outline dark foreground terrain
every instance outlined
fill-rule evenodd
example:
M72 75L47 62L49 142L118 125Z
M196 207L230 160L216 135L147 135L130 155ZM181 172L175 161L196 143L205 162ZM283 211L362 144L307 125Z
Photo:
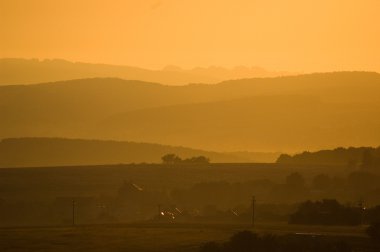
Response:
M209 164L139 164L90 166L0 169L0 227L19 226L54 226L71 224L73 201L75 205L75 222L81 225L111 223L118 224L155 219L159 206L165 213L165 218L176 219L176 222L212 222L218 221L248 223L251 217L251 200L254 195L257 200L257 218L261 221L287 221L289 216L297 210L297 204L309 200L335 199L344 204L349 203L353 206L359 207L358 200L362 199L367 207L379 206L379 176L371 173L351 173L346 166L307 165L289 164L256 164L252 163L220 164L213 163Z
M148 164L93 165L88 166L52 167L10 168L4 168L0 169L0 197L5 198L13 198L26 197L35 199L47 197L52 197L72 195L83 196L104 194L106 195L115 193L118 189L124 180L129 180L150 189L158 189L190 186L196 183L210 181L224 181L235 182L262 179L269 179L275 181L282 181L289 173L296 172L302 173L308 179L320 173L324 173L332 175L342 175L347 171L347 166L308 165L265 163L233 163L229 164L217 163L211 163L209 164L180 165Z
M297 211L297 205L292 204L322 197L337 198L345 204L345 199L353 199L351 206L356 209L363 206L355 203L356 195L351 193L377 192L378 178L376 174L369 173L365 176L357 171L351 175L348 166L338 166L287 164L212 164L141 164L67 167L21 168L0 169L0 251L22 252L27 251L172 251L201 251L202 246L210 242L224 244L238 231L249 230L259 234L292 235L298 239L322 239L347 243L355 250L348 251L378 252L365 232L368 222L362 221L355 226L288 225L289 216ZM255 219L256 223L254 230L250 227L252 212L251 204L252 196L256 197ZM321 177L323 186L329 189L319 188ZM377 205L378 200L373 202L370 207ZM70 226L75 219L76 226ZM355 178L365 178L358 182ZM363 217L370 216L366 211ZM321 205L317 202L310 206ZM353 188L350 192L347 188Z
M126 224L122 225L103 225L68 227L50 227L4 228L0 229L0 251L75 251L194 251L199 251L200 246L209 241L223 242L229 239L230 236L239 231L244 230L252 230L248 225L204 224ZM367 248L371 243L364 233L365 227L323 227L317 226L311 227L281 224L258 223L254 231L260 234L270 233L279 235L286 234L292 234L302 236L323 236L333 240L341 240L353 245Z

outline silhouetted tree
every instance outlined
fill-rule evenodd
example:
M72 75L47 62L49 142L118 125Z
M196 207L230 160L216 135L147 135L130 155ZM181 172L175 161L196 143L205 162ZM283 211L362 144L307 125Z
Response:
M182 159L178 156L174 154L166 154L161 158L163 163L166 164L186 163L193 164L206 164L210 162L209 158L208 158L204 156L198 156L185 159Z
M305 181L303 177L300 173L296 172L294 173L292 173L286 177L286 185L290 187L291 188L303 188L305 185Z
M379 176L375 174L370 173L361 171L362 172L357 172L351 173L348 175L347 182L348 186L352 188L355 188L356 191L360 191L362 192L372 190L378 188L379 182Z
M329 189L331 185L331 181L330 177L324 174L320 174L316 176L315 176L312 181L312 185L313 189L322 190L327 190Z
M208 158L204 156L196 156L198 157L194 157L187 159L183 160L184 162L189 163L204 164L206 164L210 162L209 158Z
M378 205L372 208L367 208L365 211L365 218L368 223L380 223L380 205Z
M337 148L333 150L322 150L315 152L305 152L297 154L291 156L286 154L282 154L277 160L277 163L292 164L319 164L324 165L328 164L333 165L346 165L348 168L353 169L359 166L365 169L372 168L376 165L380 165L380 148L361 147L359 148L349 147L351 148Z
M182 160L181 158L174 154L167 154L165 155L161 158L163 163L166 164L173 164L181 162Z
M286 154L281 154L276 161L276 163L287 163L292 161L292 157L290 155Z
M289 222L292 224L325 225L357 225L361 223L362 214L361 209L352 207L347 207L340 204L336 200L324 199L325 200L312 202L313 201L307 201L301 204L298 208L296 212L290 216Z
M201 246L200 251L201 252L222 252L222 248L221 247L218 243L214 242L209 242L205 243L205 244Z

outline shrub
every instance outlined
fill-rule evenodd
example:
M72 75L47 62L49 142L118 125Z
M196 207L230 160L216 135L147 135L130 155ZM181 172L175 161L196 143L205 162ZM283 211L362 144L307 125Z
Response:
M366 231L367 233L371 238L372 239L377 242L380 242L380 222L375 222L377 223L372 223L367 229Z

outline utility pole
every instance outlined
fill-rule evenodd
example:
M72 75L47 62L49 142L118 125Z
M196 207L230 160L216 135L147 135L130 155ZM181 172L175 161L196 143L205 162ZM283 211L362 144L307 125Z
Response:
M360 213L360 225L363 225L364 219L364 213L365 209L363 197L362 199L361 197L358 203L358 205Z
M158 218L160 221L161 217L161 204L158 204Z
M254 224L255 216L255 200L256 202L255 197L254 195L252 198L252 227L253 229L255 222Z
M75 203L76 203L74 199L72 201L72 226L75 226Z

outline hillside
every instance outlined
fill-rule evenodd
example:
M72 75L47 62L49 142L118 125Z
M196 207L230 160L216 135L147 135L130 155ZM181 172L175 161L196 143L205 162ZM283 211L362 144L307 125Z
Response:
M378 168L380 164L380 147L375 148L367 147L363 147L357 148L351 147L349 148L338 148L331 150L322 150L315 152L304 152L292 155L283 154L278 158L277 163L285 164L310 165L344 165L351 168L358 168L367 169Z
M293 152L307 149L312 150L332 148L339 146L378 146L380 139L380 120L377 116L380 112L380 75L376 73L354 72L343 72L305 75L289 77L227 81L214 85L197 84L182 86L167 86L155 83L107 78L86 79L29 85L0 86L0 138L19 137L58 137L125 140L139 142L149 142L220 151L282 151Z
M72 139L46 138L15 138L13 139L5 139L0 142L0 167L32 167L55 166L86 165L92 165L128 163L160 163L163 155L170 153L174 153L184 158L203 155L210 158L211 162L243 162L252 161L247 158L238 157L232 154L217 153L181 147L168 146L156 144L128 142L106 141L94 140ZM271 159L275 160L276 156Z
M185 143L190 146L215 150L221 149L231 151L235 149L260 150L264 151L277 150L283 150L296 151L305 148L310 150L332 148L338 145L349 146L358 146L362 145L375 146L380 142L380 118L374 115L380 114L380 104L340 103L324 102L314 96L260 96L250 98L227 101L172 106L132 111L111 117L103 122L99 127L106 137L114 139L129 139L156 142L174 145Z
M217 83L225 80L246 78L263 77L271 77L289 75L289 73L283 72L272 72L256 67L249 68L247 67L237 67L233 69L226 69L221 67L197 68L186 70L173 66L168 66L161 70L151 70L135 67L114 65L82 63L56 59L52 60L44 60L40 61L36 59L29 60L25 59L5 59L0 59L0 85L26 84L61 81L75 79L109 77L120 78L130 80L139 80L149 82L157 82L169 85L183 85L191 83Z

